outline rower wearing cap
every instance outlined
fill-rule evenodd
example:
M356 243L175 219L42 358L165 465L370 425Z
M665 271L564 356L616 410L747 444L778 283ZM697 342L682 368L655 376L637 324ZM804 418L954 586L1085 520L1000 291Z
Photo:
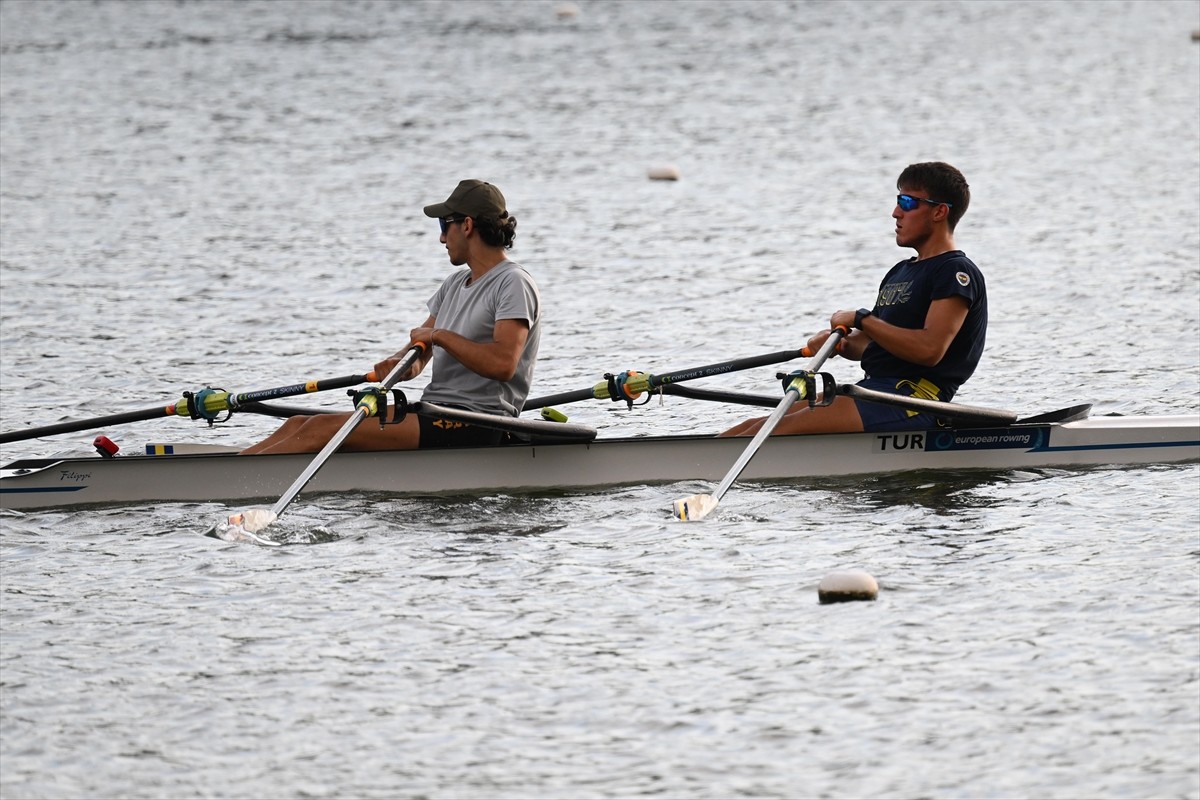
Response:
M424 206L425 216L438 219L440 238L452 265L460 268L447 277L427 303L429 317L410 332L410 340L400 351L375 365L376 376L386 375L413 346L424 345L425 351L402 379L410 380L431 364L432 376L421 397L422 401L484 413L518 417L531 386L540 338L541 299L536 281L524 268L506 256L514 240L517 221L508 211L504 196L496 186L478 179L462 180L444 202ZM492 429L411 414L392 425L359 425L342 445L342 450L389 450L497 444L503 434ZM350 415L325 414L290 418L276 432L243 453L317 452L333 437Z

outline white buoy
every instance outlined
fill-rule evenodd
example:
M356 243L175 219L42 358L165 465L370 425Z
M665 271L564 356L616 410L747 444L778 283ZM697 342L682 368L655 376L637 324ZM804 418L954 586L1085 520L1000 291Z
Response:
M648 170L648 177L652 180L662 180L675 181L679 179L680 175L679 169L675 165L667 164L651 166Z
M862 570L849 570L827 574L820 582L818 588L819 603L823 604L863 600L875 600L878 593L878 586L874 577Z
M559 19L572 19L578 16L580 12L579 7L574 3L566 2L555 7L555 13Z

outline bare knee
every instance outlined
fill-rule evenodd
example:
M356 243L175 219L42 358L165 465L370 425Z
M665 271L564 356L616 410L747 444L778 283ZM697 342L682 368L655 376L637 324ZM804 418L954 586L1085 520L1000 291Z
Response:
M313 417L309 416L294 416L286 419L277 431L281 434L295 434Z

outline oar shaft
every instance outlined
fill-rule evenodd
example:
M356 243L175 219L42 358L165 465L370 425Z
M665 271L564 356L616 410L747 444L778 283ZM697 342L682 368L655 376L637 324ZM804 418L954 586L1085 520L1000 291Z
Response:
M531 399L525 403L522 410L529 410L598 398L594 388L589 389L564 392Z
M228 398L228 407L236 410L241 405L261 401L344 388L360 385L375 380L375 376L372 372L367 374L351 375L327 379L312 380L287 386L232 394ZM216 411L226 410L217 407Z
M283 512L286 508L303 489L323 466L330 456L335 452L360 423L370 415L369 409L360 405L343 426L330 440L314 459L272 507L271 511L276 517Z
M675 371L659 375L650 374L631 376L625 385L632 394L653 390L661 386L774 364L794 359L804 354L803 350L787 350L730 360L708 365ZM601 382L590 388L566 392L529 399L524 406L524 410L528 410L591 399L607 399L611 397L608 382Z
M672 384L661 387L661 393L668 395L674 395L686 398L726 403L774 408L779 401L776 396L757 395L717 390L702 389L678 384Z
M367 395L358 405L355 411L301 474L270 509L271 513L276 517L280 515L345 440L364 419L378 412L373 397ZM424 345L416 345L395 365L382 384L382 391L387 392L411 366L424 350Z
M734 372L782 362L797 358L803 354L803 350L787 350L732 360L695 368L675 371L661 375L648 375L649 390L659 386Z
M374 372L363 375L349 375L336 378L313 380L286 386L234 394L223 391L202 391L190 398L186 396L172 404L89 419L72 421L0 434L0 444L115 425L149 420L166 416L201 417L212 419L221 412L238 410L240 406L269 399L274 399L353 386L374 380ZM193 414L189 403L198 404L198 414Z
M409 412L433 418L464 422L472 425L502 431L554 439L590 442L596 438L597 432L595 428L577 424L519 419L515 417L470 411L446 407L422 401L408 403Z
M93 419L72 421L0 434L0 444L90 429L106 425L114 425L147 420L177 414L177 405L169 405L121 413ZM185 410L182 415L188 416Z
M1012 423L1018 419L1018 415L1010 411L900 395L873 390L853 384L842 384L837 388L837 393L882 404L932 413L949 418L996 422L1002 424Z
M766 438L770 436L780 421L799 397L799 391L790 386L785 392L784 397L760 427L753 439L713 493L713 497L718 503L756 453ZM842 331L834 331L804 370L815 373L823 364L836 347L842 336Z

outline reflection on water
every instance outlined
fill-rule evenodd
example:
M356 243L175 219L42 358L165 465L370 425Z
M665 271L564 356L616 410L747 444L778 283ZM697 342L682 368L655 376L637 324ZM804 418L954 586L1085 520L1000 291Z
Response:
M995 508L1011 501L1004 492L996 490L1015 484L1051 478L1063 472L1058 470L927 470L841 478L820 479L820 488L840 493L849 501L869 509L885 510L913 506L944 516L956 516L962 512Z

